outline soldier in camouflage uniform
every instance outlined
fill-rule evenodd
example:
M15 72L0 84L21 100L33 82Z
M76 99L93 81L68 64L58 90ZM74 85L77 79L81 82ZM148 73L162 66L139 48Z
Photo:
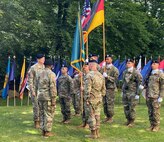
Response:
M38 71L42 70L43 68L44 70L44 64L45 58L43 54L37 54L37 63L32 66L31 67L28 74L28 84L30 92L32 103L33 107L33 111L34 125L35 128L40 128L39 115L39 109L37 97L37 87L36 89L37 83L37 77L36 77L38 73Z
M157 61L153 61L152 64L152 70L151 74L148 79L148 82L146 86L146 102L148 109L149 118L150 124L151 126L147 129L155 132L159 131L160 119L160 104L163 100L164 94L164 73L160 72L159 68L158 70L159 64L159 62Z
M106 89L105 86L105 80L101 73L97 70L97 61L95 60L91 60L89 63L89 67L91 71L87 74L86 78L86 82L85 87L86 85L84 92L84 100L86 104L86 116L88 116L88 120L87 120L89 125L90 131L91 129L91 133L90 135L86 135L86 137L91 138L96 138L101 136L99 136L100 120L100 112L102 100L102 96L105 96Z
M80 98L81 100L80 93L80 84L81 86L80 82L79 75L77 71L76 74L75 74L73 79L74 89L74 93L76 94L73 94L72 99L73 106L75 111L75 116L80 116L81 111L81 107L80 103L81 105Z
M134 123L135 117L135 107L137 104L139 97L139 86L141 85L142 81L142 77L140 73L134 68L134 61L132 59L128 59L126 64L127 68L124 72L123 75L123 88L122 86L123 94L122 99L124 107L124 111L127 121L126 125L129 127L132 127Z
M47 59L44 64L45 64L45 69L39 71L37 78L38 82L37 86L38 92L37 90L38 97L37 95L39 106L40 118L40 122L42 133L42 135L46 137L53 136L53 133L51 133L53 121L55 109L56 103L57 90L56 89L56 77L55 73L52 72L53 63L52 60L48 59Z
M106 90L106 94L103 98L103 100L104 112L106 116L106 120L105 118L104 122L108 122L112 123L113 121L112 116L113 118L114 112L114 107L115 95L116 83L118 78L119 72L117 68L112 65L112 56L110 55L106 55L105 59L106 61L106 65L101 69L101 73L102 71L104 78L105 76Z
M62 75L58 78L58 91L59 99L61 107L61 110L63 117L62 123L66 124L70 123L71 115L70 104L71 106L71 95L74 94L73 85L73 81L71 77L67 74L68 69L67 66L63 66L61 69L61 71Z

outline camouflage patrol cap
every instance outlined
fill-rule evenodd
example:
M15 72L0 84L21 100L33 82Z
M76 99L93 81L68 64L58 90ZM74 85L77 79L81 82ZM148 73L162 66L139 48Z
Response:
M134 60L129 58L129 59L126 60L126 64L128 62L130 62L134 63Z
M97 63L98 65L98 61L96 60L91 59L90 58L89 63Z
M158 60L154 60L153 59L152 64L155 63L159 64L159 61Z
M53 65L53 61L50 59L46 59L44 63L44 65L51 65L49 66Z
M45 55L40 53L36 55L37 60L38 59L42 59L41 58L45 57Z

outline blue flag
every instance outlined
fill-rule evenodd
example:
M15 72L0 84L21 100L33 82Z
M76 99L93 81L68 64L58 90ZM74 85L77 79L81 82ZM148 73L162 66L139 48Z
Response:
M9 87L9 81L10 67L10 57L8 57L8 62L6 72L4 84L2 94L2 98L5 99L7 98Z
M125 60L119 65L118 69L119 71L119 75L118 79L121 80L122 80L123 73L126 68L126 60Z
M15 78L15 73L16 65L15 60L14 58L12 65L9 78L9 81L13 81Z
M54 67L54 73L57 75L60 70L61 66L60 62L60 58L58 58L57 62Z
M71 64L72 67L77 70L80 71L82 66L82 62L86 61L85 60L84 44L83 39L81 24L80 16L78 13L78 18L76 24L76 31L75 29L73 44L72 49Z
M150 60L143 68L141 71L141 74L143 78L143 84L146 80L146 79L150 73L151 72L151 68L152 60Z
M120 60L118 59L115 61L114 61L113 65L117 68L118 68L120 64Z

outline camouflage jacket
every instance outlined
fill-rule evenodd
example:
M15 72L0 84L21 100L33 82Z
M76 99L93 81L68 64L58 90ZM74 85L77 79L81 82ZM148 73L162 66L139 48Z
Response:
M72 94L74 94L73 86L73 82L72 78L68 75L61 75L58 79L58 93L59 97L67 97L71 95Z
M164 97L164 73L161 73L159 70L157 73L153 74L151 74L148 80L147 93L146 92L147 96L147 97L152 98L158 98L160 95L160 97Z
M105 96L106 90L105 84L105 80L101 73L98 71L91 71L87 74L86 78L84 90L84 100L85 100L93 104L98 102L101 101L102 101L102 96Z
M40 71L39 72L37 76L37 88L38 100L44 100L48 101L51 100L55 100L57 94L56 83L56 77L55 73L54 73L48 68L46 68Z
M79 76L75 76L73 79L74 88L74 92L75 94L79 94L80 92L80 85L81 85Z
M28 82L27 83L29 87L31 95L32 94L38 95L37 94L37 87L36 89L37 83L37 75L40 70L44 69L44 65L41 65L37 63L32 66L31 67L28 73Z
M124 93L135 93L137 96L139 93L139 85L143 84L142 83L142 75L134 68L133 67L133 71L129 71L126 69L123 73L123 84L122 89Z
M106 68L106 67L101 69L101 72L103 75L104 69L108 76L105 78L106 89L115 89L116 87L116 83L118 79L119 72L117 68L116 67L112 65L110 68Z

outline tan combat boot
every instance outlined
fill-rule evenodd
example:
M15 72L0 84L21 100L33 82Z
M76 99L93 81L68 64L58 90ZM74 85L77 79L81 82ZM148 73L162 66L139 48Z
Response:
M37 129L41 128L40 127L40 121L35 121L35 125L34 123L35 126L33 126Z
M152 128L152 132L157 132L161 129L160 128L159 126L155 126Z
M152 131L153 127L153 125L150 126L150 127L145 130L149 131Z
M69 124L70 122L70 120L67 120L62 123L66 124Z
M55 135L54 133L47 131L45 131L44 137L51 137Z
M96 132L97 138L101 138L100 137L99 129L96 129Z
M95 139L97 138L96 131L97 130L91 130L91 134L89 135L85 135L86 138L90 138Z
M129 127L133 127L134 125L134 120L130 120L128 125L127 126Z

